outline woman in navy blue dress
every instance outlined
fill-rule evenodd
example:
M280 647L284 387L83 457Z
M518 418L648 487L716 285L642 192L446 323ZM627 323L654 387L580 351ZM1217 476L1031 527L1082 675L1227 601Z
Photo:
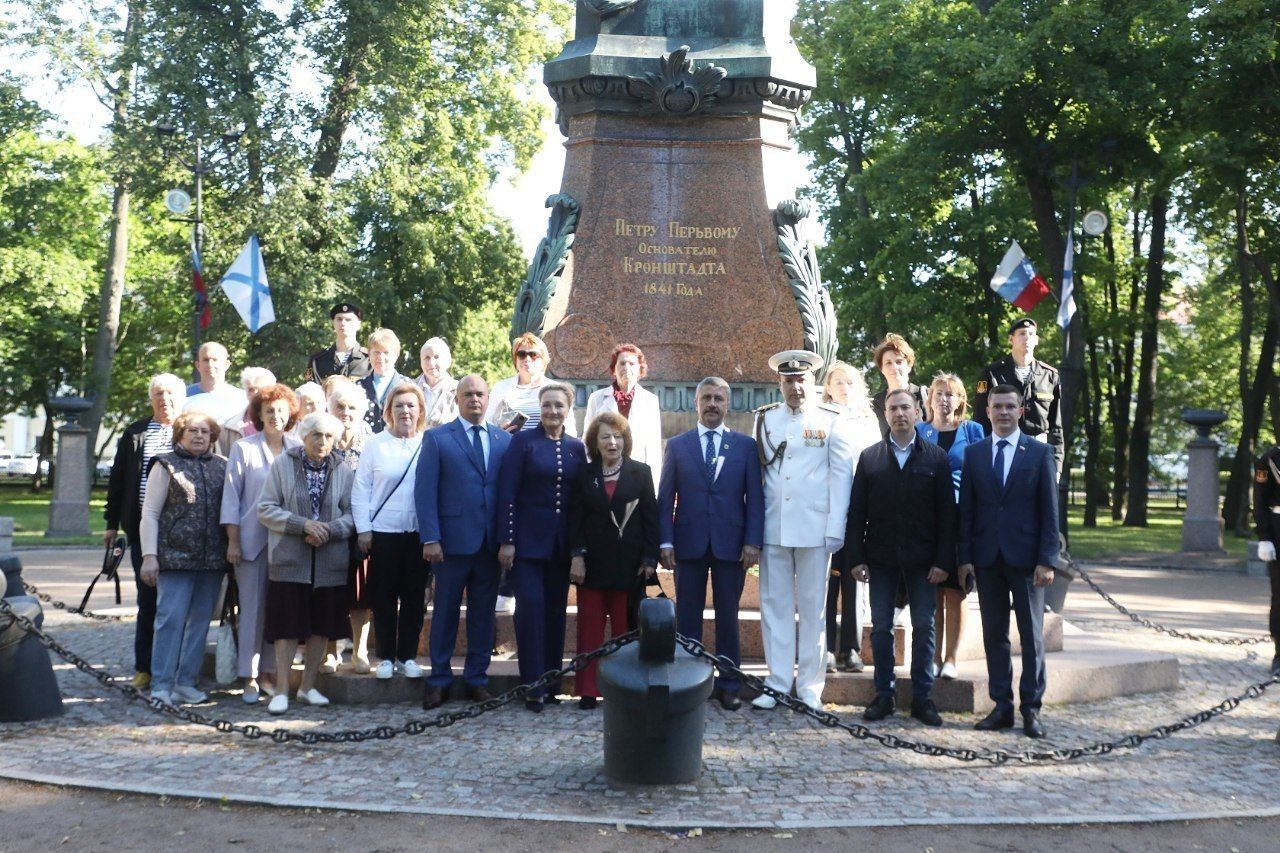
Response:
M929 392L930 420L917 423L917 432L925 440L936 444L947 451L953 480L954 492L958 501L964 453L967 446L984 438L985 432L982 426L967 417L967 394L963 383L955 374L939 373L934 377ZM947 580L939 584L936 628L939 641L936 645L936 661L941 679L953 679L957 676L956 655L966 618L965 590L961 588L953 572Z
M498 482L499 561L504 571L508 572L516 601L515 626L521 683L530 684L550 669L558 669L563 661L570 568L570 551L567 531L571 507L576 500L575 485L580 469L586 465L585 444L564 430L573 402L573 388L562 383L548 382L539 392L540 426L517 433L503 459ZM526 709L540 713L544 702L559 703L556 691L537 690L526 697Z

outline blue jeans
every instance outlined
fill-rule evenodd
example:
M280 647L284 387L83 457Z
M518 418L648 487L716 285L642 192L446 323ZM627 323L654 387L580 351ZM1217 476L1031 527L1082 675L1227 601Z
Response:
M911 673L913 700L929 699L934 678L928 669L934 658L935 646L934 620L937 600L936 586L927 581L928 568L901 569L872 565L870 569L870 602L872 621L872 646L874 665L874 682L877 695L893 697L895 693L893 620L896 593L900 578L905 580L912 621Z
M207 636L225 574L219 571L161 571L157 586L157 604L151 664L152 691L171 691L175 685L195 687L203 662Z

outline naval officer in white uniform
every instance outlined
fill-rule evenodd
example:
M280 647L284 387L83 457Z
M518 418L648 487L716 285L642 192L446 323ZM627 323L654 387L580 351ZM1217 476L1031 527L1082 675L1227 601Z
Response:
M848 417L836 406L821 402L821 390L813 375L825 363L816 353L791 349L772 356L768 365L778 373L783 401L757 410L755 435L763 469L765 504L764 548L760 568L761 618L769 687L783 693L790 692L794 680L795 696L812 708L820 709L825 677L825 600L829 555L842 547L856 455L850 443ZM764 693L752 701L755 708L768 710L778 703ZM796 614L800 619L797 641Z

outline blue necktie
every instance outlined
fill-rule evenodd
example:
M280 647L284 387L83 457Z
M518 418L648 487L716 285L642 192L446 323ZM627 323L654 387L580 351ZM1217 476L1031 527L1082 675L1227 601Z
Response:
M482 441L481 440L481 432L484 427L476 425L471 428L472 432L472 444L473 452L482 472L485 470L485 460Z
M714 438L716 434L714 431L709 431L705 434L706 440L706 447L705 462L708 480L712 482L714 481L716 466L716 456Z
M1009 445L1009 441L1005 439L1001 439L997 444L997 453L995 459L995 465L997 469L997 476L1002 487L1004 486L1006 477L1005 460L1005 452Z

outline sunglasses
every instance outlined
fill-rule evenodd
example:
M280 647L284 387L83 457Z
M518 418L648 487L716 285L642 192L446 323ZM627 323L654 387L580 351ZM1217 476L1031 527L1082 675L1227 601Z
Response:
M542 355L539 351L519 350L516 353L516 358L521 359L529 358L536 359L542 359Z

